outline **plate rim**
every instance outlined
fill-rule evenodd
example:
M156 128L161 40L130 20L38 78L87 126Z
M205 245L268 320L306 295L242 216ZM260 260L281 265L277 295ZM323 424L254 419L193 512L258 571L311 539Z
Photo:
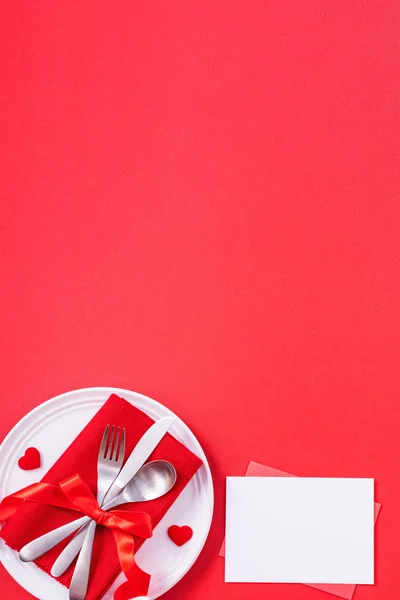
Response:
M203 550L209 535L213 519L215 506L215 495L213 478L208 459L200 443L190 427L177 415L167 406L145 394L124 388L104 386L93 386L91 387L77 388L57 395L42 402L29 411L18 421L14 425L3 439L0 445L0 452L12 436L16 428L24 424L24 421L27 420L44 408L70 396L74 396L78 393L85 393L117 394L122 396L127 393L143 399L144 401L149 402L163 410L168 412L176 421L182 425L189 431L196 446L201 456L206 473L210 486L210 497L207 505L208 507L206 516L207 520L203 535L199 544L199 550L194 554L193 559L172 584L160 594L149 597L150 600L155 600L166 593L178 584L194 565ZM30 593L25 587L15 580L13 575L8 568L7 561L3 560L2 552L0 555L0 562L17 584Z

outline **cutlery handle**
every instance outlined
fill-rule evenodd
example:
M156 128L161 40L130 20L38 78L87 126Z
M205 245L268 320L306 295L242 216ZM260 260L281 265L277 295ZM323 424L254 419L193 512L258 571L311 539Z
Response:
M34 561L78 529L83 525L90 521L90 517L83 517L81 518L49 532L33 540L22 548L19 554L20 559L24 562Z
M70 586L69 595L70 600L85 600L88 587L92 554L92 550L96 527L96 522L92 521L89 526L83 543L82 549L79 555Z
M59 577L66 571L78 554L83 545L87 531L85 524L81 529L72 539L62 551L54 563L50 573L55 577ZM103 510L108 510L128 501L121 495L111 501L103 507ZM134 502L136 497L132 496L132 499L129 499L129 502Z
M61 576L68 568L76 557L81 549L85 540L88 525L84 525L71 540L58 556L53 565L51 571L51 575L57 578Z

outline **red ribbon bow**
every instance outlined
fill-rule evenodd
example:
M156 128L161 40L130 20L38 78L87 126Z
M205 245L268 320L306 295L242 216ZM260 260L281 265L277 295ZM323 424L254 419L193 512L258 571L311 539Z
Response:
M100 525L107 527L112 531L115 540L121 568L128 580L130 597L145 596L148 592L150 581L150 575L143 571L136 563L134 559L134 536L148 538L152 536L151 518L147 513L118 510L105 511L100 508L97 501L89 487L80 476L77 474L59 483L59 486L43 483L34 484L4 498L0 505L0 522L6 521L13 516L24 501L31 501L58 507L76 510L93 519Z

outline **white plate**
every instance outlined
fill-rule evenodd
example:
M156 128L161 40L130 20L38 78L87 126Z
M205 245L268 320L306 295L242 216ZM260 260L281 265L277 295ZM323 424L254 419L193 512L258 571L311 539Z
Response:
M206 541L212 520L214 500L212 478L207 459L199 443L191 431L176 415L159 403L143 395L123 389L98 387L76 390L56 397L40 405L22 419L11 431L0 446L0 494L1 498L30 484L39 481L91 419L112 393L116 393L155 419L170 415L174 417L175 421L170 431L181 442L203 460L203 465L156 528L153 537L144 544L136 555L138 564L146 571L152 574L149 596L155 600L170 589L187 573L198 557ZM41 600L68 600L68 590L33 564L20 562L17 553L9 548L0 539L0 560L13 578L28 592ZM39 470L23 471L17 467L18 459L30 445L40 449L43 464ZM190 525L194 532L191 540L181 548L174 545L165 533L171 524ZM104 596L102 600L112 600L114 591L126 578L121 574Z

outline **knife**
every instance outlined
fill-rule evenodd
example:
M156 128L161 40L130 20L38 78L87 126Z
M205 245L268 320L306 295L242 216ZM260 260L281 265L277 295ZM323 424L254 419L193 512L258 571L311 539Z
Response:
M164 417L153 424L146 432L139 441L121 471L117 479L108 491L104 500L102 506L114 499L133 477L151 454L157 446L169 429L174 421L173 417ZM79 519L49 532L35 539L23 547L19 554L20 559L25 562L34 561L91 520L89 517L83 517ZM62 553L63 554L68 549L69 543ZM71 544L77 538L73 538L70 543ZM79 552L80 546L75 555Z

